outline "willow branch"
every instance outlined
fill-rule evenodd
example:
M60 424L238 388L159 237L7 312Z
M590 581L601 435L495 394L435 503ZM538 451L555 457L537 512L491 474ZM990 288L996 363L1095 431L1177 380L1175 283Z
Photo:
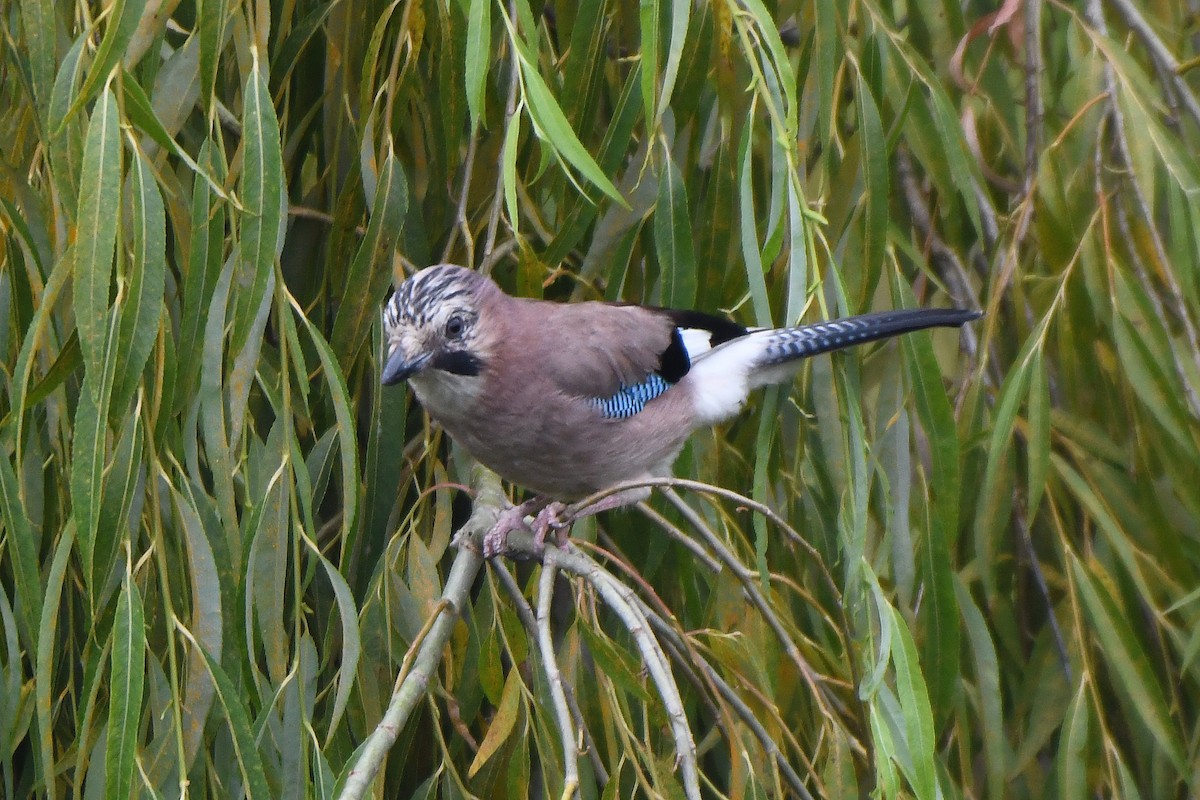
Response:
M676 757L682 778L685 795L691 800L697 800L701 797L696 748L683 705L682 698L670 669L667 657L652 632L639 600L630 588L622 583L592 559L572 546L562 551L548 544L544 549L543 560L554 549L553 562L559 569L582 578L596 590L625 627L637 645L645 667L655 685L664 707L675 743ZM509 534L507 545L509 552L534 553L533 536L526 531L514 531Z
M547 548L539 581L537 613L537 640L542 657L542 667L548 681L563 751L564 783L561 800L570 800L576 793L579 787L578 752L572 720L566 697L562 675L558 665L550 623L551 608L554 591L555 577L558 571L556 564L556 552L554 548Z
M455 537L460 545L440 599L423 632L409 649L397 678L395 688L385 714L364 744L357 761L348 774L339 800L359 800L366 796L388 753L418 704L425 695L433 675L441 661L445 646L483 563L478 546L469 546L472 540L478 540L494 523L505 503L498 477L484 470L475 469L472 482L477 494L472 515Z

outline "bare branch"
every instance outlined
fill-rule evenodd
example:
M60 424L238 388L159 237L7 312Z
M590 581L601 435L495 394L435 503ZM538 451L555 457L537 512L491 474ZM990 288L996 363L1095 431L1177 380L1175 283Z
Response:
M477 492L472 516L456 536L456 542L468 544L460 546L446 581L441 599L426 624L424 635L414 642L397 677L396 686L384 716L364 744L357 761L347 776L340 800L359 800L366 796L388 753L412 713L426 693L431 678L440 663L446 643L483 562L478 546L469 546L470 540L477 539L493 525L505 502L498 477L477 467L471 480Z
M537 640L542 656L542 667L548 681L563 750L564 784L561 800L570 800L579 789L578 750L571 715L568 707L562 674L558 666L550 623L550 615L555 585L557 548L546 548L539 584L537 615Z

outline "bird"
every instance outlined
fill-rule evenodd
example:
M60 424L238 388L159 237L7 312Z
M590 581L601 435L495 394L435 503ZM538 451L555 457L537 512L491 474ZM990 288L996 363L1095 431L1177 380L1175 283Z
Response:
M807 357L931 327L959 327L981 316L979 311L954 308L924 308L878 312L793 327L749 328L716 314L635 304L592 301L566 303L513 297L482 273L454 264L437 264L418 271L398 285L382 311L385 350L380 378L385 387L407 381L424 410L471 456L509 482L534 492L530 499L505 511L483 538L483 556L490 558L505 552L510 531L531 529L539 554L552 530L559 545L566 544L568 524L579 517L638 502L651 494L648 487L626 488L582 509L569 505L615 485L669 476L674 461L693 431L735 417L756 388L789 380Z

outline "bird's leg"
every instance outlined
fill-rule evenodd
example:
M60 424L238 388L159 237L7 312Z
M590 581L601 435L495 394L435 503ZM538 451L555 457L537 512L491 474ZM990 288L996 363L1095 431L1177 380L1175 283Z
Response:
M555 531L555 544L561 548L567 544L569 528L576 520L605 511L634 504L647 498L651 493L650 487L636 487L612 494L597 502L584 507L569 506L557 501L546 504L538 513L532 524L532 529L535 539L535 551L540 554L551 531Z
M510 506L501 513L494 524L486 533L483 540L483 554L485 558L491 558L505 551L508 536L512 531L529 529L524 517L537 514L540 519L540 512L551 503L551 499L543 495L538 495L516 506Z

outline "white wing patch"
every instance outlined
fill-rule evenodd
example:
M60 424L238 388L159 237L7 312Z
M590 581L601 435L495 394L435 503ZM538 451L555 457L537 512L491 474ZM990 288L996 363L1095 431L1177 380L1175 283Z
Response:
M694 363L698 357L708 352L712 349L711 341L713 336L712 332L704 329L679 327L677 329L690 361Z
M761 360L766 350L768 337L751 334L733 340L699 354L693 358L692 368L684 380L690 384L697 421L706 424L713 424L732 417L740 411L753 387L751 380L754 369Z

